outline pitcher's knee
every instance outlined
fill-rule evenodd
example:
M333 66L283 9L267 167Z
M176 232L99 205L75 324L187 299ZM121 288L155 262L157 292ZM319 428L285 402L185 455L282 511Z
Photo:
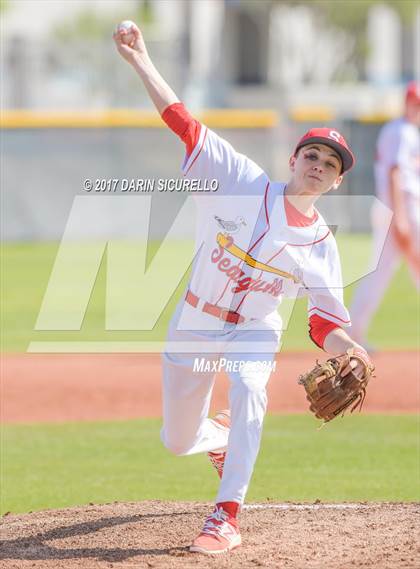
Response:
M187 455L191 449L191 445L180 445L175 442L164 442L165 447L176 456L180 456Z
M173 437L166 436L162 429L161 435L161 439L164 445L169 451L178 456L180 456L188 454L192 447L192 443L183 442Z

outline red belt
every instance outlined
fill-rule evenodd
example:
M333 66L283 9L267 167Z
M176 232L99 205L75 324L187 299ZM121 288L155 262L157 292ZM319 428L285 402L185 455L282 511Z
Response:
M230 323L237 324L244 322L245 318L238 313L218 306L207 302L205 302L201 310L206 313L216 317L222 320ZM187 292L185 299L189 304L196 309L200 300L197 296L190 291Z

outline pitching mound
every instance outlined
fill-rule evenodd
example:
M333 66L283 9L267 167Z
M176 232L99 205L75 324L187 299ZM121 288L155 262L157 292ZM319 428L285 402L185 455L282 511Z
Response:
M1 568L41 567L47 569L77 568L170 567L182 568L189 567L257 567L318 568L326 569L347 567L404 568L420 566L417 538L420 533L420 504L369 503L353 504L273 504L248 506L241 514L242 547L231 553L216 557L208 557L187 552L189 543L201 527L204 518L211 508L210 504L154 502L118 503L61 510L51 510L23 515L8 515L3 518L2 529Z

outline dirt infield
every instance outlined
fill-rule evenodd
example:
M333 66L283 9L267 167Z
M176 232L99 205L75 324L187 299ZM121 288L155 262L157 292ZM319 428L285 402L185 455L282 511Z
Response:
M2 530L1 567L5 569L38 568L46 569L91 568L99 569L136 567L177 568L219 568L269 567L340 569L345 567L386 568L393 569L418 567L420 552L416 540L420 530L420 505L384 503L380 504L304 505L271 505L267 508L243 510L240 519L243 546L233 552L217 557L210 557L188 552L190 541L200 529L204 518L211 508L210 504L154 502L116 503L107 505L47 511L23 515L10 515L3 518Z
M363 503L357 504L278 504L248 505L241 514L240 523L243 546L230 554L212 558L190 553L187 548L212 506L204 504L150 501L135 503L117 503L3 516L1 533L0 566L5 569L37 568L41 569L166 568L227 568L270 567L336 569L355 567L400 569L419 567L420 504ZM105 420L160 416L161 402L159 357L155 355L54 355L26 354L4 356L2 364L2 421L10 423L53 421ZM417 412L419 407L418 355L413 352L389 352L375 355L377 375L369 387L365 412ZM269 384L269 412L306 412L305 396L295 380L299 373L312 366L316 354L282 354ZM212 409L226 406L228 383L227 377L221 374L216 383Z
M142 417L159 417L161 412L160 376L161 372L159 355L129 354L108 354L94 355L78 354L64 355L20 354L2 356L2 422L9 423L128 419ZM418 412L420 405L419 353L412 351L375 353L376 376L369 385L364 412ZM315 359L324 355L313 352L309 353L285 353L278 357L276 370L269 381L269 412L304 412L307 408L302 388L297 385L296 379L301 372L312 367ZM213 410L225 407L227 402L228 380L223 373L216 380L212 406Z

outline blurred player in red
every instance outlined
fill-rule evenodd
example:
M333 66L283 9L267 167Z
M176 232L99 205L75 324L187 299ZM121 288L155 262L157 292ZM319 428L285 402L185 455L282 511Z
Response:
M389 122L383 126L378 136L375 167L375 175L376 197L393 211L393 218L389 234L387 220L383 219L378 203L372 208L373 241L373 259L380 259L376 270L363 279L356 290L351 309L352 337L365 346L367 332L372 318L378 308L393 275L403 258L407 261L415 285L419 290L420 284L420 137L419 133L420 119L420 83L412 81L406 88L404 117Z

